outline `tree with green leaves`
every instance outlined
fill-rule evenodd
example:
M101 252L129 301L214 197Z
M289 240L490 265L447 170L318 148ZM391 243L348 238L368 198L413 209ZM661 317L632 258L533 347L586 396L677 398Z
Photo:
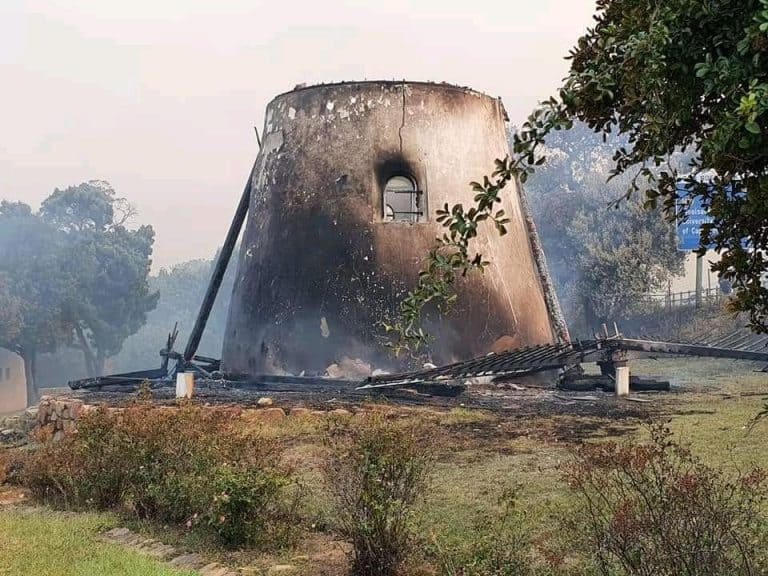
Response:
M151 291L148 282L154 238L152 226L141 226L133 230L126 226L134 212L124 199L118 198L110 185L102 181L91 181L61 190L57 190L41 204L40 217L62 235L65 242L66 276L72 289L63 303L64 319L72 326L74 345L82 351L89 376L102 376L106 359L119 353L126 338L138 331L146 321L146 316L157 304L158 294Z
M476 186L475 205L467 209L460 205L448 208L443 224L467 240L484 206L494 206L507 183L513 179L522 184L547 160L543 150L548 133L571 128L577 119L599 134L623 133L627 142L614 150L611 177L630 176L623 198L642 197L647 208L661 207L665 218L675 219L678 182L683 179L692 192L700 197L714 220L702 230L702 253L711 242L722 258L711 268L734 285L733 309L750 313L750 326L757 331L768 331L768 288L764 280L768 265L768 35L768 0L598 0L595 24L577 42L570 54L571 68L558 94L541 103L514 136L511 158L499 160L493 174ZM417 346L424 340L419 328L421 311L428 303L452 298L451 290L443 290L445 274L435 263L437 255L450 262L451 272L482 268L483 260L464 247L431 252L417 287L403 300L400 323L396 329L398 341ZM668 161L676 152L691 156L690 165L682 171ZM704 171L716 175L710 184L697 177Z
M582 124L575 124L571 130L550 134L544 151L548 160L528 181L527 190L530 206L547 258L548 264L572 333L592 334L602 323L629 317L639 311L649 293L661 290L672 275L681 273L685 254L678 251L674 226L664 220L659 209L646 209L638 198L629 199L623 209L615 209L614 201L626 192L630 177L621 176L608 181L612 150L619 143L616 135L603 140Z
M21 300L12 293L9 280L6 273L0 273L0 343L7 343L12 342L21 331L22 323L22 317Z
M0 345L17 353L23 358L26 372L28 402L35 402L38 396L36 384L36 365L38 354L54 351L69 338L70 330L62 312L68 289L62 269L64 264L62 235L36 215L27 204L0 201L0 275L2 282L0 293L0 307L4 307L9 320L3 323L4 329L0 329Z
M628 146L615 149L613 175L633 174L626 197L640 191L649 207L662 206L668 218L675 218L676 185L683 172L668 162L677 150L691 155L686 182L707 208L714 221L703 230L702 245L712 242L722 257L712 268L735 286L734 309L749 312L753 328L768 331L768 289L760 279L767 269L768 223L768 0L668 0L664 2L629 0L600 0L595 25L578 42L571 54L571 70L559 95L559 116L578 119L605 135L617 130L627 135ZM701 171L713 171L716 176L711 186L695 177ZM741 190L743 194L729 193L731 186Z
M25 364L29 402L34 402L38 395L36 381L38 354L53 352L61 346L74 344L82 351L88 373L93 376L102 374L105 360L119 352L126 338L139 330L157 301L157 294L151 291L148 283L154 234L150 226L127 227L132 211L124 200L115 197L114 190L104 182L93 181L63 190L57 190L43 202L37 214L28 205L18 202L0 201L0 345L20 354Z
M175 346L183 347L193 326L211 276L216 257L212 260L206 259L186 261L160 271L149 278L150 290L159 293L157 307L148 314L146 323L137 333L127 339L121 352L111 361L116 371L145 370L152 359L160 360L158 353L170 331L178 324L179 336ZM220 357L236 268L232 263L228 268L221 288L201 341L198 354Z

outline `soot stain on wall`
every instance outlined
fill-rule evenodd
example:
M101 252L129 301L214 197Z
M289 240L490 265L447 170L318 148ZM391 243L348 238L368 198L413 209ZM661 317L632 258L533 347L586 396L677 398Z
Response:
M249 218L243 240L224 345L223 364L225 371L250 373L319 372L342 357L360 358L381 367L398 368L380 342L380 321L392 317L403 294L415 284L420 265L442 229L430 216L420 223L384 222L382 194L389 178L402 174L412 178L424 195L427 210L459 202L469 205L474 195L468 183L492 171L495 159L507 155L505 115L500 101L471 90L443 84L388 82L357 82L301 88L276 97L267 107L263 145L257 160ZM448 362L485 353L502 337L521 345L553 342L558 336L551 304L532 246L525 210L514 185L510 184L501 206L512 219L509 235L499 237L491 225L480 231L475 246L493 262L487 271L460 282L458 303L450 316L440 318L430 314L427 327L436 338L431 352L434 362Z

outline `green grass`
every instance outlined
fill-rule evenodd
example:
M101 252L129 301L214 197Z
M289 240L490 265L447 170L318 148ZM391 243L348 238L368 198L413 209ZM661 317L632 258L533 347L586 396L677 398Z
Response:
M763 409L768 397L768 374L755 372L756 366L749 363L714 359L677 359L679 360L640 361L636 363L645 376L667 376L677 388L678 392L669 396L665 409L670 427L679 441L690 446L693 451L710 465L743 470L753 466L768 467L768 418L753 424L754 417Z
M497 508L498 499L505 485L519 485L518 504L523 513L525 525L535 537L549 538L558 528L558 516L569 513L576 500L562 479L562 464L568 461L576 445L586 437L590 441L646 439L647 431L643 417L617 420L596 415L548 414L527 418L459 408L443 413L412 410L409 416L428 420L437 426L434 441L438 453L432 469L430 486L425 501L418 507L417 518L420 534L446 548L462 548L476 525L484 523ZM671 380L674 392L643 394L652 404L637 404L638 410L647 411L647 417L667 421L677 437L710 465L743 470L753 466L768 467L768 420L750 429L748 424L765 402L762 393L768 396L768 375L755 373L755 366L749 363L697 358L632 361L631 366L634 374ZM290 457L308 490L304 513L318 520L318 526L326 529L333 524L331 506L320 476L320 461L327 455L317 444L319 428L308 436L292 426L280 432L288 437L297 436Z
M57 513L39 508L33 509L8 508L0 511L0 576L192 576L193 572L171 569L148 557L117 545L100 542L97 537L99 532L115 526L116 520L111 515Z
M535 434L505 440L498 438L486 444L480 440L460 451L451 453L447 461L441 457L433 469L433 480L426 501L419 509L419 524L426 533L430 534L445 547L462 546L473 526L494 512L500 492L505 484L519 484L518 506L524 511L525 524L534 536L542 536L557 528L556 516L567 513L575 498L562 480L561 465L569 459L575 444L569 442L553 442L536 433L554 425L576 427L587 420L594 421L595 431L589 441L646 439L648 429L639 419L620 422L593 417L542 414L526 424ZM650 399L658 420L666 421L679 441L687 445L709 465L744 471L755 466L768 468L768 418L750 428L750 422L766 402L764 395L768 397L768 375L753 372L755 366L745 363L705 359L638 360L632 363L634 372L643 376L671 379L675 392L643 395ZM619 439L611 436L617 428L627 431ZM514 418L505 425L514 427Z
M419 523L423 530L445 547L462 547L471 531L477 526L487 522L489 515L496 513L500 495L506 486L519 486L518 501L525 514L525 522L532 532L539 533L552 527L552 515L568 503L569 495L560 482L559 465L565 456L565 451L559 448L542 447L536 454L529 453L494 455L474 461L470 459L449 463L438 463L435 468L433 480L427 499L418 511Z
M443 413L431 410L401 410L403 417L427 419L435 428L431 441L437 453L427 497L417 510L419 533L446 548L465 548L476 524L487 522L505 485L519 485L518 506L523 511L525 526L538 540L558 539L558 515L567 515L575 499L563 481L561 465L568 461L579 441L600 442L608 439L629 440L646 438L645 416L617 420L599 415L558 414L544 413L523 418L514 413L502 414L457 408ZM673 392L642 395L653 403L637 405L637 409L668 423L677 437L710 465L742 470L755 466L768 467L768 420L748 427L768 397L768 375L754 372L754 364L694 358L632 361L631 368L635 374L672 380ZM0 509L0 576L50 575L73 576L124 574L155 575L185 574L165 567L130 551L98 542L96 535L116 523L113 516L59 514L38 509L29 512ZM309 529L313 523L315 534L333 529L334 519L330 498L321 471L329 450L322 440L328 426L324 418L287 418L276 426L265 426L265 433L284 443L286 462L296 469L306 493L301 511ZM171 544L204 550L218 560L237 565L255 562L261 556L255 551L226 553L190 539L184 531L171 532L161 526L131 526ZM270 560L291 563L296 551L287 551ZM311 564L306 572L311 575L316 566Z

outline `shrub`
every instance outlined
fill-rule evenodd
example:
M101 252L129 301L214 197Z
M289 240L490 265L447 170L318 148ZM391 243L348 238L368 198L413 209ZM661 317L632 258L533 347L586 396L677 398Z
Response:
M117 509L138 517L168 523L184 524L191 529L211 533L225 546L272 543L271 535L285 532L281 525L290 513L290 499L283 493L290 482L290 474L279 465L275 444L254 433L241 432L237 412L223 409L206 409L189 405L174 409L135 405L120 411L97 410L80 417L77 432L56 443L47 442L29 458L23 474L24 482L36 499L58 507L75 508Z
M653 426L650 443L633 445L609 442L581 446L573 463L566 468L566 478L578 497L578 508L568 526L573 540L582 542L593 557L599 573L607 575L704 576L750 575L765 574L765 535L766 474L760 470L731 476L705 465L685 448L672 440L670 430L660 426Z
M326 470L328 483L335 500L340 532L353 544L352 574L363 576L389 576L395 574L411 551L415 540L413 510L414 504L423 496L426 486L428 462L432 461L428 443L423 440L423 431L416 424L388 421L378 414L360 424L335 427L330 434L333 453Z
M0 448L0 487L7 481L10 471L11 464L11 460L10 455L7 449Z
M247 544L253 545L280 544L291 541L294 536L293 507L289 505L290 499L285 491L288 481L286 477L273 471L234 468L230 466L219 466L211 474L212 500L202 515L202 520L224 545L231 547L238 547Z
M122 502L132 474L139 461L134 445L121 428L116 425L116 417L104 410L98 410L81 419L82 435L68 436L61 442L53 442L50 437L42 438L43 445L26 460L22 477L22 481L36 499L56 507L67 508L87 506L102 509L117 507Z
M438 542L433 543L434 552L443 576L525 576L535 574L528 552L531 547L529 535L523 525L523 516L517 505L517 487L505 487L499 498L497 514L478 518L471 533L467 535L467 544L464 548L447 550L440 547Z

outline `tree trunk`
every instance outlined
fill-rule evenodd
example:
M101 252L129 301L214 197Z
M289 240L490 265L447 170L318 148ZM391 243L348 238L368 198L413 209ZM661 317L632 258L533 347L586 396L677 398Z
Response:
M36 351L33 349L24 349L21 354L24 363L27 397L27 405L30 406L37 404L39 401L39 394L36 382Z
M106 362L106 359L103 354L99 351L96 356L94 361L95 377L99 377L104 375L104 370Z
M592 335L599 330L600 325L600 321L594 309L591 299L587 296L583 297L584 320L588 334Z
M97 371L96 359L89 345L81 326L77 323L75 323L75 332L79 342L79 346L83 354L84 362L89 378L94 378L100 375Z

